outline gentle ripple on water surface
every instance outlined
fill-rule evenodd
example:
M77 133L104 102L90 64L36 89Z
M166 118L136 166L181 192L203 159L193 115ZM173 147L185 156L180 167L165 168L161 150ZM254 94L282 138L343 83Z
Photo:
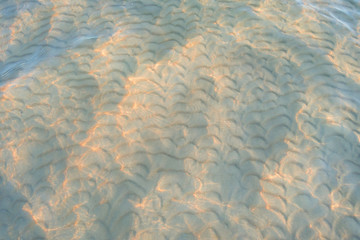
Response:
M360 221L360 6L358 1L276 0L217 1L213 0L141 0L137 1L95 0L80 1L46 0L1 0L0 8L0 239L281 239L360 239Z

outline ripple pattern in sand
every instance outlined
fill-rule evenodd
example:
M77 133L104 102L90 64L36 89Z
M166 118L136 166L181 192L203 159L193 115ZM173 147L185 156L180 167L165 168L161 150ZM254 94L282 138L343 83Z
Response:
M0 10L0 239L357 239L360 234L360 80L359 4L355 1L289 1L285 4L281 1L144 0L138 1L17 1L3 0Z

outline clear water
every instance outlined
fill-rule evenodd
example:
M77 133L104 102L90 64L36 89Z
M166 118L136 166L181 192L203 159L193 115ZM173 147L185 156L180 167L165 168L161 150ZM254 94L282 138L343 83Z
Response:
M109 0L79 1L42 0L36 1L0 0L0 239L276 239L359 239L360 233L360 26L360 5L358 1L275 0L255 1L158 0L122 1Z

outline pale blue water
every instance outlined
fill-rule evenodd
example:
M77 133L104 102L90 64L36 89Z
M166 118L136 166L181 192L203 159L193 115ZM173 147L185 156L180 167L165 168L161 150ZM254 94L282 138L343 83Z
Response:
M261 1L169 0L114 1L0 0L0 239L275 239L360 239L360 115L360 6L359 1Z

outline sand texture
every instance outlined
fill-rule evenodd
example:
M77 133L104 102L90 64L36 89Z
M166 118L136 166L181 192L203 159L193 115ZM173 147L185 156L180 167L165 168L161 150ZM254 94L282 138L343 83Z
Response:
M152 239L156 240L229 239L360 239L360 1L281 0L168 0L117 1L113 0L0 0L0 240L74 239L95 240Z

